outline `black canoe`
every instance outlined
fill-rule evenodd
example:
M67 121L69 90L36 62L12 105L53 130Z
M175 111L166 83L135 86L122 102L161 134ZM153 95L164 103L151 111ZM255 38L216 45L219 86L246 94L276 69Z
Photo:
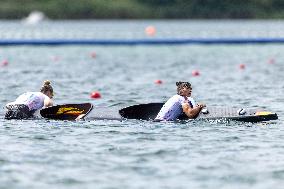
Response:
M100 107L94 106L89 103L85 103L81 104L69 104L59 105L43 109L39 113L45 118L61 120L75 120L79 115L81 119L88 120L122 120L126 119L149 120L154 120L159 111L164 103L155 103L141 104L125 107ZM274 120L278 119L277 114L259 109L240 108L220 107L211 107L209 106L201 112L195 119L204 119L208 120L213 119L224 119L240 121L251 122L256 122ZM181 116L177 119L182 120L188 120L189 118L185 116Z

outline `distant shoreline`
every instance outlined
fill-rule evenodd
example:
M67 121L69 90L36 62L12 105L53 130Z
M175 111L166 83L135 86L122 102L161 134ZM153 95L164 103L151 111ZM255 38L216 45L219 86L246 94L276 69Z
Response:
M0 19L10 20L26 18L33 11L40 11L48 18L55 20L69 19L73 20L88 19L147 19L214 19L284 19L284 3L280 0L262 1L256 2L253 0L240 1L236 2L213 0L196 1L182 0L177 1L171 0L118 0L114 1L108 0L86 0L78 2L78 0L44 0L46 1L31 0L24 2L16 0L1 0L0 5Z

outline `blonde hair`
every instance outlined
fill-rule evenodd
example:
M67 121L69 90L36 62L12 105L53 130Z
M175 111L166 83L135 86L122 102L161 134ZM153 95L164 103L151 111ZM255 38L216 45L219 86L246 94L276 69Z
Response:
M50 91L53 96L53 87L51 86L51 82L49 80L45 80L43 83L42 88L41 86L40 92L45 93L48 91Z

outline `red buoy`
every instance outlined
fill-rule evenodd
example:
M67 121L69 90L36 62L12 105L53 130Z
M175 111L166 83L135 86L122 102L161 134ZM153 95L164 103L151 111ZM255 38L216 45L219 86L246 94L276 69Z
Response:
M8 66L9 62L7 60L3 60L1 64L2 67L7 66Z
M97 55L96 52L92 52L91 55L92 58L96 58Z
M239 67L241 69L245 69L245 64L240 64Z
M200 76L200 72L197 70L193 70L192 72L192 76Z
M96 99L101 98L101 94L99 92L95 91L91 93L91 98L92 98Z
M161 79L160 81L159 79L155 81L155 84L162 84L163 83Z
M269 59L268 63L270 64L274 64L275 63L275 59L271 58L272 59Z

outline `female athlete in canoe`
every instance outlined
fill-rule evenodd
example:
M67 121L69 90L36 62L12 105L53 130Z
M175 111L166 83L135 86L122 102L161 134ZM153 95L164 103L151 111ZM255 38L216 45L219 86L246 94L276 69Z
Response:
M205 104L196 104L194 100L191 96L192 90L191 84L188 82L184 82L178 81L180 82L176 82L177 90L177 94L170 98L163 106L158 114L155 119L157 121L170 121L175 120L184 113L187 117L191 118L195 118L199 113L202 109L202 108L206 106Z
M24 93L21 95L13 102L6 104L6 108L5 119L25 119L29 118L33 116L34 112L44 107L52 106L53 104L52 97L53 99L53 89L51 85L50 81L46 80L47 81L44 81L43 85L40 90L40 92L28 92Z

